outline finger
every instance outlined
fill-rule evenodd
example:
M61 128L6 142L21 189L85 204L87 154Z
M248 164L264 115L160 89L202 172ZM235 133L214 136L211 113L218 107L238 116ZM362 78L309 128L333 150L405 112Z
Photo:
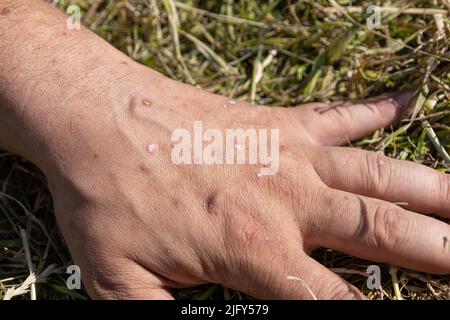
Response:
M358 289L310 257L306 257L302 262L301 271L299 272L299 276L289 276L288 280L296 282L299 287L307 288L306 289L310 295L304 299L333 300L365 300L366 298Z
M313 164L321 179L332 188L398 203L418 212L439 214L450 218L450 176L427 167L410 161L403 161L390 158L378 153L348 148L320 148L314 156Z
M338 190L331 190L324 193L325 204L317 217L316 222L312 229L307 231L309 239L317 245L327 247L362 258L374 261L387 263L420 271L443 274L450 273L450 250L445 247L445 237L450 238L450 225L433 218L408 211L390 203L362 196L358 196Z
M397 123L401 117L407 110L412 97L412 91L405 91L396 94L386 95L371 99L362 101L333 103L329 104L309 104L298 108L303 124L312 140L318 144L331 146L334 145L342 145L355 140L360 139L381 128L387 128Z
M321 299L358 300L365 298L357 289L335 274L302 252L297 254L298 248L292 248L287 255L277 254L277 250L265 262L264 255L260 255L257 261L253 264L248 262L241 264L240 272L239 276L233 277L224 285L238 290L258 299L310 300Z

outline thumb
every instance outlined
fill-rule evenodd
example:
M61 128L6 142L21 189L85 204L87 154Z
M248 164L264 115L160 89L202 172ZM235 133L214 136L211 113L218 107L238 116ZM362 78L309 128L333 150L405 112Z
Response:
M341 102L326 104L314 103L299 107L300 116L305 127L313 141L321 145L342 145L354 140L360 139L379 129L389 127L397 124L401 117L407 114L412 103L413 97L413 91L408 90L393 94L389 94L366 100L350 102Z

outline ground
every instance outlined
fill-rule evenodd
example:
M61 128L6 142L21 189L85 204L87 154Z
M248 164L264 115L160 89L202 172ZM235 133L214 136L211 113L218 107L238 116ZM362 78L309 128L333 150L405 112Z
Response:
M352 146L382 152L391 157L418 162L446 173L450 173L450 160L446 150L450 150L450 52L448 47L450 32L450 0L418 1L349 1L203 0L174 1L140 0L117 1L97 0L52 0L52 4L65 11L72 4L71 13L80 9L83 24L134 59L172 78L197 85L209 91L260 104L289 107L308 102L367 98L382 93L408 88L416 90L419 96L415 118L403 121L400 128L379 131ZM28 289L33 280L29 276L25 243L29 246L31 259L38 275L36 290L37 299L89 299L84 290L69 290L66 286L66 266L71 264L70 256L54 220L52 205L44 176L31 163L0 150L0 300L7 290L22 285L21 289ZM450 277L423 274L381 264L383 290L369 290L366 285L366 268L373 263L322 248L314 257L358 287L371 299L450 299ZM238 299L247 297L233 291L214 284L176 292L177 299ZM391 7L382 9L379 24L372 3ZM15 299L30 299L30 294L17 290ZM450 240L442 245L450 250Z

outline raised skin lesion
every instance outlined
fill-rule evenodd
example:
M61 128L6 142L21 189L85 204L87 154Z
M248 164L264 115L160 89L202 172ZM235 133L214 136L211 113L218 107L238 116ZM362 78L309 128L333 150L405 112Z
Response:
M138 98L136 97L131 97L128 103L128 111L130 115L134 115L136 114L136 110L138 107ZM153 106L153 102L150 100L146 98L143 98L140 100L141 106L145 107L149 107Z
M210 194L212 195L208 196L203 206L209 214L216 214L217 212L217 202L216 195L214 194Z
M145 174L148 174L150 171L148 167L144 164L140 164L138 167L139 171Z
M151 101L147 99L143 99L142 102L143 105L148 107L151 106L152 106L152 102Z

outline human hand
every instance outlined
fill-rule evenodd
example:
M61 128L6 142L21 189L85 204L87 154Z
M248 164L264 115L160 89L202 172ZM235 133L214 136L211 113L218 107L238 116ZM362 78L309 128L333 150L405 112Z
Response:
M230 103L228 99L150 73L144 68L127 60L128 83L141 83L145 90L124 84L111 99L89 97L92 101L77 132L78 142L57 154L65 154L59 165L65 176L49 175L59 223L76 263L80 265L84 282L90 294L97 298L170 298L169 289L192 286L211 282L237 289L258 298L312 298L310 291L319 299L358 299L364 297L357 289L308 256L317 247L328 247L362 258L435 273L450 272L450 255L442 250L442 241L450 232L448 224L412 211L450 216L449 176L414 163L390 159L380 154L355 149L331 147L365 136L375 129L395 123L409 100L409 94L341 105L312 104L289 109L249 105L244 102ZM202 121L203 129L213 128L225 133L226 129L280 129L279 172L262 177L259 165L175 165L170 156L175 145L170 136L176 129L185 128L192 132L194 121ZM288 275L302 279L309 290L299 283L287 279ZM391 202L409 203L406 209Z
M2 22L15 18L14 9L22 6L28 10L13 22L18 30L27 30L16 37L33 39L16 49L6 33L1 33L0 58L0 74L8 74L8 80L0 79L1 124L0 133L2 147L31 159L46 173L55 205L57 219L75 261L81 268L84 284L93 298L170 298L169 288L185 287L212 282L240 290L257 298L311 299L313 294L320 299L343 299L364 298L358 290L311 258L309 254L318 247L327 247L371 260L437 273L450 273L450 256L442 247L443 238L450 234L448 224L414 212L434 213L450 217L449 177L413 163L389 159L381 155L354 149L333 147L362 137L379 128L388 127L397 121L409 99L404 96L340 105L314 104L286 109L250 105L244 102L230 103L228 99L168 79L135 63L87 31L68 33L61 17L37 1L32 4L17 1ZM175 165L171 156L174 145L170 135L177 129L192 129L195 121L201 121L204 129L280 129L279 167L274 175L260 175L261 165ZM31 49L40 47L39 63L27 58ZM305 285L287 279L288 275L302 279ZM406 209L391 202L409 203ZM48 46L57 38L58 46Z

